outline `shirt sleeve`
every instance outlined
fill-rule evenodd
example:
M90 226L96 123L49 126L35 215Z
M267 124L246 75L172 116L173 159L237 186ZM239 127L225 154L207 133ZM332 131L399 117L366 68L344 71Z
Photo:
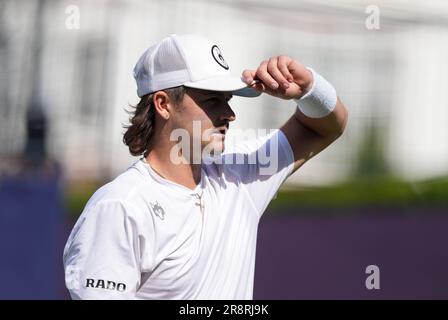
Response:
M278 190L282 184L291 173L294 165L294 156L290 145L284 133L280 130L276 130L264 137L237 144L231 148L230 152L224 155L224 161L231 175L235 175L246 195L252 203L261 217L270 202L276 195ZM230 159L231 164L227 165Z
M64 264L66 285L69 290L72 299L134 299L140 284L142 270L142 266L150 264L149 257L145 257L141 253L148 252L148 245L144 235L138 230L144 227L152 227L147 223L136 220L136 216L132 214L130 206L118 201L109 200L100 202L94 205L83 214L75 226L64 250Z

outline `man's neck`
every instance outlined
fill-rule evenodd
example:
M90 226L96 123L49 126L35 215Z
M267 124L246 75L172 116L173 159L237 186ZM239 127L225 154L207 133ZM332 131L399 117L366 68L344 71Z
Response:
M146 157L146 161L150 164L151 168L158 174L165 179L176 183L184 186L188 188L193 190L200 182L201 178L201 164L187 164L183 163L177 164L173 163L170 158L170 150L162 150L166 148L153 148Z

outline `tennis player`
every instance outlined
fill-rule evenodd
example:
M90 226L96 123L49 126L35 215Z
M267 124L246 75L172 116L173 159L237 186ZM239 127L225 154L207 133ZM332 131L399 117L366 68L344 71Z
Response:
M64 250L64 260L66 284L73 299L252 299L258 222L264 211L284 181L307 161L327 147L343 133L347 120L347 110L339 99L333 86L317 72L288 56L274 56L264 61L254 70L245 70L241 76L233 76L220 48L215 42L198 35L170 35L147 49L139 59L134 70L138 95L141 99L133 113L123 139L131 154L140 158L111 182L98 189L89 200L71 233ZM234 95L254 98L263 93L297 104L296 111L282 126L263 137L225 147L226 134L236 115L228 104Z

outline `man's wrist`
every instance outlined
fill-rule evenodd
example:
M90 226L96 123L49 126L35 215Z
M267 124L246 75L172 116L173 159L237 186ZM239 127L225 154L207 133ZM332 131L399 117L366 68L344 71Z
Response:
M310 89L301 98L297 99L293 99L297 104L300 111L306 116L310 118L321 118L326 116L331 113L334 109L336 105L337 101L337 96L335 88L324 78L316 72L311 68L306 68L311 72L313 76L312 84Z

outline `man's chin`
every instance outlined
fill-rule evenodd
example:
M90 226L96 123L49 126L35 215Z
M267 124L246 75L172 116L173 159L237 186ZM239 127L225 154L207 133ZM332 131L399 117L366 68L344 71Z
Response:
M203 149L203 156L206 157L215 157L219 156L223 153L225 148L224 141L216 141L214 142L213 142L209 145Z

